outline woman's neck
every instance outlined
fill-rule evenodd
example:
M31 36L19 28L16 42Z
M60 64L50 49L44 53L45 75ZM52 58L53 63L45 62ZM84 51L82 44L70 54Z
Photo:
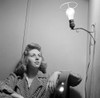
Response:
M28 67L26 73L27 77L30 78L34 78L38 73L38 68L30 67Z

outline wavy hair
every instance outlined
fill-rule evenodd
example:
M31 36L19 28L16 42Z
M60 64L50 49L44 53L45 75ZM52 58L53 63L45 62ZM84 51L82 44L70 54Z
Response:
M23 76L23 75L26 71L27 69L26 65L27 67L27 63L26 56L28 56L30 50L31 52L32 49L36 49L41 52L41 48L39 44L35 43L30 43L32 44L28 44L25 49L20 60L17 64L14 70L14 73L18 76L24 77ZM40 66L39 69L41 72L46 73L47 63L44 62L44 59L42 55L42 61Z

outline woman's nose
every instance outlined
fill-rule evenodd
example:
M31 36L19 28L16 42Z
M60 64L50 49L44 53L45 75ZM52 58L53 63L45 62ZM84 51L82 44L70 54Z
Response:
M39 60L39 57L36 57L36 60Z

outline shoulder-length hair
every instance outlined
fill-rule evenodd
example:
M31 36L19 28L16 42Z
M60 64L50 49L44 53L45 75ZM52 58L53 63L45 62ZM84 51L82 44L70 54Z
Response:
M30 50L35 49L36 49L41 52L41 48L39 44L33 43L29 44L28 44L25 49L20 60L16 66L14 70L14 73L18 76L24 77L23 76L23 75L26 71L27 69L26 64L27 66L26 56L28 56ZM39 69L41 72L46 73L47 63L44 62L44 59L42 55L42 61L40 66Z

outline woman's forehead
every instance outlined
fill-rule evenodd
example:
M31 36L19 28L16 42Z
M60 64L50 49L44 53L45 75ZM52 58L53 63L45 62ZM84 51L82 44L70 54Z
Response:
M40 54L41 52L37 49L33 49L29 51L29 54L37 53Z

